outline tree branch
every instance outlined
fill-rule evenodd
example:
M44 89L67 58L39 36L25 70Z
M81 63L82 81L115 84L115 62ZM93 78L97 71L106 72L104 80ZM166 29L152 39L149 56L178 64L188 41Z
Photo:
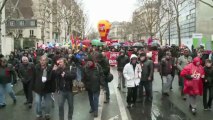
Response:
M207 5L212 8L213 8L213 5L202 0L198 0L201 2Z

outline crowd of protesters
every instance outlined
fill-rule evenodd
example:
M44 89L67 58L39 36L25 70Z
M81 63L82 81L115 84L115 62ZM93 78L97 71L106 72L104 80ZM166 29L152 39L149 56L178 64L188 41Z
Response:
M120 52L120 54L117 58L117 64L118 78L113 79L118 80L118 89L123 92L127 92L127 108L134 108L136 105L136 100L140 101L145 95L146 101L152 101L153 97L152 88L153 80L157 80L154 76L154 69L157 68L160 74L162 82L162 97L168 97L171 93L172 85L175 75L178 75L180 89L180 94L184 100L188 100L190 109L193 114L196 114L197 98L198 95L203 95L203 100L204 110L211 110L211 107L213 95L213 72L212 61L213 55L208 55L202 46L199 48L190 50L188 47L180 48L176 46L166 47L154 46L156 47L144 48L139 47L135 48L128 48L122 47L118 49L105 47L93 47L85 49L72 49L56 48L52 49L22 50L23 51L16 50L10 53L8 60L5 55L0 55L0 108L5 108L6 106L5 94L8 93L13 100L14 104L18 101L13 90L13 86L16 85L17 81L21 81L26 99L25 105L30 109L32 108L33 102L35 103L36 115L37 120L41 120L44 118L48 120L52 117L50 116L51 106L55 101L54 97L58 97L59 117L60 120L64 120L64 106L66 99L68 103L68 120L72 120L74 107L73 102L73 92L76 88L87 91L90 104L90 113L93 113L94 117L98 117L99 96L102 87L105 92L105 99L104 103L110 103L110 92L108 84L113 78L110 72L110 66L109 61L103 52L109 51L116 52ZM159 64L155 65L152 59L152 50L158 51L158 56ZM45 104L44 111L42 106L43 100ZM131 54L127 53L131 50Z

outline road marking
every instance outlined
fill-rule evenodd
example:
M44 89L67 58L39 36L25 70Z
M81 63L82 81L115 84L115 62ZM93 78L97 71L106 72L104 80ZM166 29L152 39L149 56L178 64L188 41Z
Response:
M117 101L119 107L121 118L123 120L130 120L128 118L126 109L124 104L120 93L118 93L118 91L115 85L115 83L113 83L113 85L115 92L117 100Z
M104 103L103 105L104 101L104 91L102 90L100 91L99 102L98 113L98 117L93 119L96 120L101 120L102 116L103 107Z
M113 117L107 120L119 120L119 115L117 115Z

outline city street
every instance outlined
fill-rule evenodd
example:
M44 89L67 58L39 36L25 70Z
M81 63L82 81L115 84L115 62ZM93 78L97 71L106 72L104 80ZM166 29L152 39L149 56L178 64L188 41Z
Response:
M70 119L75 120L213 120L213 110L212 106L213 90L213 11L213 0L0 0L0 120L66 120ZM121 87L128 86L128 88L121 88L118 79L123 74L126 79L126 84ZM178 71L185 80L178 81L178 75L173 75ZM180 85L184 90L184 94L189 94L186 99L181 96L181 90ZM137 85L142 85L148 89L148 92L140 89ZM156 69L153 74L153 64L160 69L160 74ZM109 82L109 91L107 85L103 80ZM171 90L171 80L174 76L172 88ZM82 91L85 87L89 91ZM150 93L151 86L153 97ZM76 87L80 88L77 93ZM152 87L150 83L153 79ZM50 101L52 106L50 110Z
M192 116L188 108L187 102L182 100L178 91L177 77L176 76L173 85L173 89L171 92L170 97L166 98L162 98L161 93L161 81L159 76L157 72L155 74L155 78L153 86L154 98L152 103L148 102L138 103L137 104L136 108L127 109L125 99L125 93L121 93L121 92L117 90L117 75L116 68L111 68L111 71L114 75L114 79L112 83L110 83L110 87L111 97L109 104L103 104L103 92L100 97L99 112L99 117L94 119L97 120L210 120L212 116L213 111L203 111L202 102L202 98L199 98L198 108L198 112L196 116ZM23 93L21 92L21 88L20 84L14 87L18 98L18 101L16 105L12 105L12 100L7 95L7 104L6 108L0 110L1 120L35 120L35 111L34 113L35 108L31 109L26 108L23 104L25 100ZM89 112L89 104L88 97L86 92L81 92L83 93L76 94L74 98L74 113L73 120L93 120L93 116ZM58 120L58 112L57 99L57 95L55 95L56 101L54 106L52 110L52 120ZM67 108L65 110L67 113Z

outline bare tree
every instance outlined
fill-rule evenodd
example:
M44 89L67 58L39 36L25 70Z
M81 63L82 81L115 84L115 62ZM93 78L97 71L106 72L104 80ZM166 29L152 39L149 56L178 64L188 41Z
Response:
M74 0L64 0L59 4L58 5L58 14L60 15L59 18L66 23L67 26L65 36L66 38L66 35L70 34L70 31L71 33L73 29L79 28L79 31L77 32L82 32L81 29L82 29L86 26L82 25L84 26L81 25L85 23L83 22L87 19L81 8L81 1L78 1L78 3Z
M87 39L93 40L94 39L98 39L99 37L99 33L98 32L93 29L95 28L91 29L91 30L90 34L89 32L87 36L89 38Z
M176 22L177 28L178 41L179 47L181 44L181 31L179 19L180 15L180 11L181 11L186 8L188 4L192 4L194 2L190 0L169 0L169 4L172 9L174 10L174 14ZM184 6L181 6L185 3L187 3L185 2L189 3Z
M168 3L168 0L162 0L161 3L161 5L159 9L160 11L159 16L162 16L163 14L163 17L160 22L157 26L156 28L158 29L155 31L158 31L160 43L162 44L162 41L165 33L168 32L169 36L169 45L170 43L170 25L173 21L174 22L175 19L174 12L170 5L166 3Z
M122 22L120 26L120 31L121 29L120 33L121 39L125 40L123 41L128 40L129 35L131 35L133 31L132 26L133 25L129 22Z
M144 32L150 36L151 38L156 35L159 29L160 29L159 25L161 21L165 16L165 12L160 13L161 11L160 12L161 1L155 1L145 0L141 0L142 4L141 9L139 13L139 21L141 22L138 22L142 25L141 27L146 30Z
M39 4L38 9L39 13L37 17L38 19L38 26L41 27L41 39L43 42L44 44L45 40L44 40L45 38L45 28L48 28L50 23L51 23L51 16L52 12L51 11L51 7L52 7L49 0L39 0Z
M213 0L212 0L211 4L210 2L206 2L205 0L198 0L201 2L207 5L212 8L213 8Z
M140 21L138 12L135 11L133 14L133 19L131 25L132 23L132 30L133 40L138 39L138 40L141 39L142 35L143 34L145 30L141 24L141 19Z

